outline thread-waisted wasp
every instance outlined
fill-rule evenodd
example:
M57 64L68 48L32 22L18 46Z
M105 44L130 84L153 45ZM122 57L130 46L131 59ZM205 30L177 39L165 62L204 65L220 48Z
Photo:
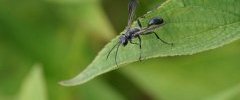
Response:
M129 15L128 20L128 24L126 28L126 33L121 35L119 38L119 39L118 43L113 46L113 47L109 52L107 56L107 58L108 58L110 54L115 47L117 47L117 49L115 55L115 62L118 67L117 58L118 50L120 46L121 45L125 47L128 43L129 41L132 45L133 44L139 45L140 53L139 59L141 62L141 58L142 52L141 53L142 46L142 40L140 36L143 35L154 34L156 37L158 39L164 43L169 45L173 45L173 43L169 43L160 38L154 30L158 28L163 25L164 25L164 20L161 18L152 18L148 23L147 27L142 27L142 25L139 19L137 19L137 21L138 27L134 27L132 28L131 26L133 22L133 20L135 13L138 1L136 0L130 0L130 1L128 5L128 11ZM138 38L139 42L140 43L135 43L132 41L134 38Z

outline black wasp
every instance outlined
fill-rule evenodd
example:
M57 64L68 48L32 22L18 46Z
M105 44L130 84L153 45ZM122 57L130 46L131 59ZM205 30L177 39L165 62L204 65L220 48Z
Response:
M142 25L139 19L137 19L137 21L138 27L131 28L131 27L135 13L138 1L136 0L130 0L129 4L128 5L128 9L129 15L128 20L128 24L126 28L126 33L121 35L118 42L109 52L107 56L107 58L108 58L110 54L115 47L117 47L116 53L115 56L115 62L118 67L117 58L117 56L118 50L121 44L122 45L125 47L128 43L129 41L132 45L133 44L139 45L140 51L140 55L139 59L141 62L141 50L142 46L141 35L155 34L153 35L157 36L155 37L164 43L169 45L173 45L173 43L169 43L163 40L158 36L156 32L154 32L155 29L160 27L160 26L164 25L164 20L161 18L152 18L148 23L147 27L142 27ZM138 38L139 42L140 43L135 43L131 41L135 38Z

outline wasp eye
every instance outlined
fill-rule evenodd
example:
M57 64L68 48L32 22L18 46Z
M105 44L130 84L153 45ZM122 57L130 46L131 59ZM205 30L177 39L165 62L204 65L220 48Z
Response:
M164 23L164 20L161 18L154 18L150 20L148 24L148 28L149 27L153 25L160 25Z

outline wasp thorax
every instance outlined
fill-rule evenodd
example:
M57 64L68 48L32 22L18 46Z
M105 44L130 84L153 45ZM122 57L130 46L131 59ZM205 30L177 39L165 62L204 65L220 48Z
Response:
M138 28L132 28L134 29L130 29L126 34L126 36L129 40L133 38L134 38L134 34L138 32L139 31L141 30Z

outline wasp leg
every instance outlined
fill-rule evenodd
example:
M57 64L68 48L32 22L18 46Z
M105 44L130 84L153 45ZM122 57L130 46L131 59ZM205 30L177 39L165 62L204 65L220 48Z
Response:
M142 29L142 25L139 19L137 19L138 26Z
M164 43L169 45L173 46L173 43L170 43L165 41L158 36L156 32L151 32L154 33L157 38L158 39Z
M173 46L173 43L170 43L165 41L158 36L156 32L150 32L143 35L153 34L151 33L155 34L155 35L157 38L158 39L162 42L169 45Z
M141 59L142 57L142 49L141 51L142 47L142 43L141 38L140 36L137 36L139 40L139 46L140 52L139 61L143 60Z
M130 40L131 45L132 44L139 45L139 43L132 42L132 40Z
M131 45L132 44L139 45L140 53L139 61L141 61L141 48L142 48L141 44L141 40L140 36L138 36L139 42L140 43L135 43L130 40Z

